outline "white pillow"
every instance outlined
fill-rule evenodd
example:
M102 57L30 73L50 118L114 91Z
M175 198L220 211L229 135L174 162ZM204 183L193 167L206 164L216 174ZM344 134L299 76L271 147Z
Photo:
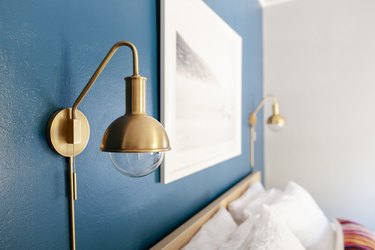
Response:
M264 188L261 182L255 182L237 199L231 202L228 207L229 212L237 223L240 224L247 218L244 214L244 209L250 204L261 194L265 192Z
M257 197L253 202L249 203L247 207L244 210L244 214L246 219L247 218L258 213L262 209L262 205L268 205L270 204L277 199L281 197L283 193L280 190L273 188L269 190L268 190Z
M223 250L232 250L241 249L241 248L248 237L252 234L252 230L254 225L258 219L260 215L258 214L249 218L242 223L235 231L230 237L231 238L218 249Z
M221 207L217 213L209 220L206 222L198 232L183 249L186 250L215 250L219 248L219 246L226 242L229 238L232 233L237 229L237 225L230 214L225 208Z
M344 245L344 236L342 227L340 222L336 219L334 221L334 227L336 234L336 243L335 250L344 250L345 246Z
M245 240L241 247L231 249L261 250L305 250L302 244L289 228L289 227L281 223L272 213L265 204L260 211L260 217L252 228L251 232ZM252 217L248 218L251 219Z
M329 250L334 249L335 235L327 218L309 193L303 188L294 182L290 182L287 186L282 196L280 197L270 204L270 209L277 219L282 223L289 226L291 230L301 242L305 248L312 250Z
M336 249L337 245L336 239L337 237L337 233L334 226L329 222L322 230L320 237L318 236L317 235L317 240L311 243L311 246L308 247L308 250L327 250Z

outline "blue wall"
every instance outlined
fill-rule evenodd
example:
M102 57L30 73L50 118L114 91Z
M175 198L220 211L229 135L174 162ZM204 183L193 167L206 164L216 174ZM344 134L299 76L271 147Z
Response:
M94 1L90 0L73 1L43 0L36 1L2 0L0 4L0 249L69 249L68 205L67 200L67 169L65 160L56 154L48 147L45 136L45 129L49 116L58 108L71 106L77 96L110 47L118 40L129 40L137 44L140 54L140 72L149 79L147 89L147 112L155 117L159 117L159 1L149 0L126 1L122 0ZM159 184L159 171L141 179L132 179L119 174L112 165L108 155L99 151L100 140L105 129L112 120L124 112L124 86L122 78L131 74L130 52L123 48L114 58L80 107L85 113L91 125L91 137L88 147L77 159L79 199L76 203L77 249L143 249L151 246L243 177L249 172L249 131L247 123L248 115L262 97L261 22L261 11L256 0L207 0L208 4L243 37L243 155L168 185ZM262 167L263 151L263 130L258 132L257 153L257 165Z

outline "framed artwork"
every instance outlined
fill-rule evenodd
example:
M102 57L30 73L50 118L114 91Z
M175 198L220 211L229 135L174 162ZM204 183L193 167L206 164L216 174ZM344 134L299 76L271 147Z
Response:
M235 31L201 0L161 0L161 112L162 120L170 139L172 150L166 153L161 172L161 179L162 183L168 183L232 158L241 154L241 111L242 59L242 39Z

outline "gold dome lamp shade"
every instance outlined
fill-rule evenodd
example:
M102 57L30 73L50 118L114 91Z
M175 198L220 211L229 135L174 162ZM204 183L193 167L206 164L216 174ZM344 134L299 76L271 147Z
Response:
M126 77L126 114L118 118L110 124L104 133L100 149L105 152L128 153L164 152L170 150L169 140L164 128L156 119L147 115L145 110L146 78L136 76Z
M273 105L272 109L273 111L272 115L267 119L266 123L271 130L278 131L283 128L286 122L284 117L279 114L279 106L277 102L276 101Z

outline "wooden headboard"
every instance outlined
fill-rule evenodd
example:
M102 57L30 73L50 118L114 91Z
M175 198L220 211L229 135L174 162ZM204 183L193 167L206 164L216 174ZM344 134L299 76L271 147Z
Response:
M216 213L221 206L227 207L230 202L238 198L251 184L260 180L261 176L260 172L257 172L246 177L230 189L199 212L182 225L167 236L157 244L150 249L153 250L175 250L180 249L189 242L189 241L201 227L203 225Z

